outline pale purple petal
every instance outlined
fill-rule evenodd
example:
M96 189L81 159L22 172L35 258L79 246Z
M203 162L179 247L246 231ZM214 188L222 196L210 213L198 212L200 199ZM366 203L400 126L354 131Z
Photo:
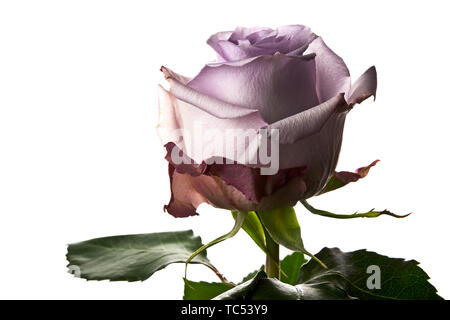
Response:
M305 50L310 42L317 37L308 27L300 25L281 26L275 30L268 28L250 28L238 27L232 32L222 32L215 34L208 39L207 43L216 51L219 56L218 62L229 61L234 61L254 57L261 55L272 55L278 52L291 55L301 55Z
M316 75L314 57L310 56L297 57L280 54L276 54L272 56L261 56L243 61L208 65L187 85L203 94L231 104L259 110L263 118L267 123L271 123L308 109L318 104L318 100L315 88L315 79Z
M369 97L372 96L376 97L377 83L377 75L376 68L373 66L364 72L352 86L347 99L349 105L353 105L356 103L360 103Z
M176 78L173 77L174 73L166 67L161 67L161 70L164 74L166 79L171 85L170 92L177 98L187 103L191 104L216 117L222 119L229 119L247 116L253 114L258 115L259 113L257 109L245 108L238 105L234 105L204 94L185 85Z
M344 98L344 94L339 94L329 100L319 105L307 110L273 123L268 126L269 130L275 129L279 130L279 140L281 144L291 144L301 139L304 139L314 134L319 132L334 113L346 111L348 106Z
M350 74L343 60L330 49L323 41L320 37L319 37L310 43L308 48L305 52L305 54L312 53L316 53L316 88L318 97L320 102L325 102L339 93L347 93L350 89Z
M229 38L228 40L232 42L236 42L236 44L238 40L243 40L247 39L248 36L258 34L262 36L262 35L266 35L271 33L275 31L270 28L264 27L249 27L251 28L243 27L237 27L232 33Z
M197 93L192 89L184 86L174 79L169 79L173 89L179 96L167 91L160 86L158 87L159 97L159 122L157 128L161 140L164 145L171 142L177 144L185 154L198 164L209 158L216 157L228 158L241 163L257 158L257 150L251 147L257 139L257 130L268 125L266 124L257 110L230 105L221 101ZM248 141L244 139L236 139L243 131L250 132ZM235 149L221 147L231 145Z

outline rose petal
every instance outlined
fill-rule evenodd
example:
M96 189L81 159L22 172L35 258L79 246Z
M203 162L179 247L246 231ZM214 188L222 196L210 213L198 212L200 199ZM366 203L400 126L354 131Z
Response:
M246 176L236 172L241 169L248 173L250 168L240 168L236 167L231 169L234 173L231 178L228 168L221 173L227 175L226 179L231 179L231 183L220 177L212 174L208 175L192 176L187 173L180 173L173 167L169 164L169 174L171 178L171 198L169 204L163 208L175 217L186 217L198 214L196 210L200 204L204 202L219 208L230 210L252 211L257 210L270 210L282 206L292 206L302 199L306 189L306 185L302 178L304 168L296 168L291 170L287 170L276 179L266 176L269 187L276 187L268 193L263 194L256 202L251 200L241 191L232 184L235 182L239 184L239 178L247 178Z
M286 185L286 183L295 177L303 177L306 168L306 166L281 170L276 175L260 175L260 168L254 168L238 164L215 164L209 165L205 172L206 175L215 176L223 180L227 185L231 185L238 190L249 200L258 205L264 197L268 197Z
M232 42L238 43L236 42L239 40L243 40L247 39L248 36L253 35L260 33L261 35L265 34L269 34L274 32L274 30L270 28L264 27L249 27L251 28L243 27L236 27L235 29L230 36L228 40Z
M258 115L258 110L256 109L245 108L225 102L210 96L205 95L185 85L175 77L173 77L174 73L169 69L165 67L161 67L161 70L164 74L166 79L171 85L170 91L176 98L199 108L220 119L229 119L243 117L253 113Z
M271 124L267 128L270 130L275 129L279 130L280 144L291 144L301 139L304 139L313 134L319 132L334 113L348 110L347 104L344 98L344 94L339 94L329 100L317 106Z
M186 217L190 216L197 215L196 209L200 203L207 201L204 197L193 188L191 182L190 183L191 177L187 174L181 174L177 172L173 166L169 164L169 175L171 187L171 198L168 204L164 206L164 210L168 212L175 217Z
M244 106L253 109L258 109L266 122L271 123L308 109L318 104L318 100L315 88L315 65L313 56L289 56L282 54L276 54L272 56L262 56L242 61L207 65L202 70L193 80L189 82L188 86L203 94L234 105Z
M283 53L288 53L300 48L308 45L318 36L313 33L309 27L301 25L289 25L287 26L278 27L277 32L278 36L283 37L287 40L287 47Z
M369 97L372 96L376 97L377 83L377 74L375 66L372 66L360 76L356 82L352 86L347 99L349 105L353 105L356 103L360 103Z
M302 166L306 166L307 170L305 174L304 180L306 184L306 191L304 195L305 199L314 195L322 189L335 169L337 162L342 141L343 130L346 116L348 112L334 112L319 131L302 139L300 139L293 143L280 144L279 151L280 169Z
M261 55L272 55L278 52L291 55L301 55L305 50L310 42L317 37L308 27L300 25L289 25L280 27L275 30L268 28L248 28L238 27L232 32L223 32L215 34L209 38L207 42L219 55L218 62L227 61L234 61L254 57Z
M317 93L320 103L328 100L339 93L347 93L350 89L350 74L343 60L330 49L321 38L319 37L312 41L305 53L305 54L312 53L316 53L316 87Z
M218 62L222 62L233 61L239 60L246 59L252 56L251 48L247 48L241 44L241 46L233 43L227 40L221 40L209 45L211 45L220 57L222 59L218 59Z
M267 125L262 119L258 111L229 105L213 99L206 98L187 87L186 92L194 96L180 95L183 99L191 101L195 100L199 105L195 105L176 98L172 93L167 91L163 87L158 87L159 97L159 122L157 128L161 140L164 145L170 142L177 144L196 164L212 157L219 157L228 158L244 164L251 159L256 159L257 150L252 148L257 140L257 130ZM215 115L220 111L220 107L224 108L220 118ZM226 146L233 144L234 148L222 148L221 145ZM239 138L245 133L248 140ZM182 88L181 93L186 93Z
M256 204L260 202L263 197L269 196L281 188L291 179L295 177L303 177L306 168L305 166L281 170L274 175L261 175L260 168L247 166L236 163L228 164L224 158L220 164L216 162L208 165L204 162L200 164L190 163L184 163L178 164L173 161L172 154L175 152L183 157L187 156L173 143L169 143L165 145L167 153L165 158L176 170L179 173L186 173L194 177L202 175L206 175L220 178L226 184L232 186L238 190L249 200Z

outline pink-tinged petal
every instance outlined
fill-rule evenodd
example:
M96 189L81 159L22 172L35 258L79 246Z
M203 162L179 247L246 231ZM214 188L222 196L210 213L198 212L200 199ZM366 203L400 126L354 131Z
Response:
M343 94L339 94L323 103L315 107L278 121L269 125L268 130L275 129L279 130L279 140L281 144L292 144L299 140L304 139L322 130L326 123L334 113L341 112L348 110L348 106L346 102Z
M164 145L170 142L178 143L182 140L178 132L182 126L182 121L176 109L177 101L175 97L165 90L162 86L157 86L158 92L159 116L158 123L156 128L161 141Z
M192 80L191 78L181 75L168 68L161 66L160 71L163 73L166 80L169 79L173 79L182 84L182 85L186 85L188 82Z
M364 72L352 86L349 93L347 100L349 105L353 105L356 103L360 103L362 102L371 96L376 97L377 83L377 74L375 66L373 66Z
M195 210L202 201L215 207L228 210L239 210L243 211L264 210L274 209L280 206L294 206L303 196L306 189L305 183L300 175L295 175L288 180L270 195L262 197L258 204L250 200L239 190L219 177L211 175L202 175L194 177L186 173L181 174L174 170L172 175L181 181L181 186L185 188L189 188L185 194L181 194L175 193L168 206L166 206L167 211L177 217L185 217L196 214ZM174 179L173 184L177 183Z
M335 172L328 182L324 189L319 193L321 194L338 189L348 184L348 183L355 182L367 176L371 168L377 164L380 160L376 160L367 166L362 167L357 169L356 172L351 172L345 171Z
M235 188L241 192L247 200L251 201L256 204L260 203L262 198L270 196L285 185L288 181L295 177L303 177L306 170L306 166L281 170L273 175L261 175L260 168L253 167L242 165L237 163L227 164L226 159L222 159L221 163L213 163L208 165L204 162L200 164L195 164L187 157L187 162L179 164L175 163L172 158L173 151L185 158L186 157L180 149L173 143L169 143L165 145L167 152L165 159L175 168L178 173L184 174L188 174L194 177L202 175L210 176L218 178L226 184Z
M368 174L371 168L376 165L379 161L380 160L376 160L367 166L363 167L357 169L356 172L348 172L346 171L336 172L335 175L339 180L346 184L350 183L351 182L355 182L362 178L366 177Z
M165 158L169 163L171 165L176 169L178 173L182 173L182 174L186 173L192 176L197 176L201 175L206 171L207 167L206 161L198 164L183 153L183 151L179 149L175 143L169 141L165 146L167 153ZM174 153L184 158L184 161L180 163L177 163L171 158Z
M349 71L343 60L328 47L320 37L319 37L310 43L308 48L305 52L305 54L314 53L316 54L316 88L318 96L320 102L325 102L339 93L349 93L351 83Z
M255 209L251 201L248 201L242 193L233 187L225 184L219 178L204 175L192 176L187 173L179 173L173 166L169 164L169 174L171 185L171 198L168 204L164 206L164 210L168 212L176 218L180 218L198 215L196 210L201 203L207 203L219 208L231 210L245 210L249 211Z
M259 204L264 197L269 197L274 193L286 185L288 181L295 177L303 177L306 167L300 167L282 170L280 170L276 175L261 175L259 168L254 168L238 164L214 164L208 166L205 175L213 176L219 178L228 185L232 186L241 192L246 198L255 204Z
M272 123L318 105L318 100L315 88L315 81L316 73L315 69L314 56L289 56L282 54L276 54L272 56L262 56L242 61L208 65L187 85L193 89L207 96L212 97L230 104L237 105L259 110L264 120L268 123Z
M197 207L203 202L206 202L206 199L199 193L195 189L192 185L191 180L191 176L187 174L181 174L176 171L174 167L169 164L169 175L171 187L171 198L168 204L164 206L164 210L168 212L175 217L186 217L195 215L199 215L196 211Z

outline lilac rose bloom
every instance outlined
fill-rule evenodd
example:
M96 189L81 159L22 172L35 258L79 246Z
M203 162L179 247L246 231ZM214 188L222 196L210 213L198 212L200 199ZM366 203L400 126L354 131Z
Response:
M281 27L275 30L268 28L237 28L233 31L216 33L206 42L217 52L217 61L208 64L192 79L180 75L165 67L161 68L170 86L170 91L159 86L159 106L160 112L158 132L167 152L171 185L171 199L165 209L176 218L194 215L199 204L208 203L216 207L231 210L265 210L294 205L299 201L320 193L334 173L341 147L345 118L354 105L376 94L377 80L375 67L368 68L352 85L349 72L343 60L307 27L299 25ZM199 123L205 128L222 131L229 129L244 130L278 129L279 135L279 170L273 175L261 175L262 165L239 160L238 156L233 157L219 149L200 154L194 150L200 147L207 147L212 144L202 139L192 140L188 136ZM252 152L248 142L237 146L234 155ZM174 160L174 153L190 161L181 163ZM232 162L209 161L224 158Z

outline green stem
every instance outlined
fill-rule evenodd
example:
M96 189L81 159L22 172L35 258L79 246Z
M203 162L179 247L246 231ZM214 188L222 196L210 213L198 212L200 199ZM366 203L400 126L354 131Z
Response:
M265 236L266 242L266 246L267 250L266 259L265 271L267 275L269 278L273 278L280 279L280 272L279 249L279 244L276 243L269 234L265 228L264 229Z
M404 218L410 215L411 213L404 215L398 215L391 212L387 210L379 211L375 211L373 209L365 213L356 213L348 215L342 214L337 214L315 208L309 204L306 200L299 200L304 206L307 210L314 214L338 219L342 219L363 218L361 217L370 218L375 218L381 215L388 215L397 218Z

